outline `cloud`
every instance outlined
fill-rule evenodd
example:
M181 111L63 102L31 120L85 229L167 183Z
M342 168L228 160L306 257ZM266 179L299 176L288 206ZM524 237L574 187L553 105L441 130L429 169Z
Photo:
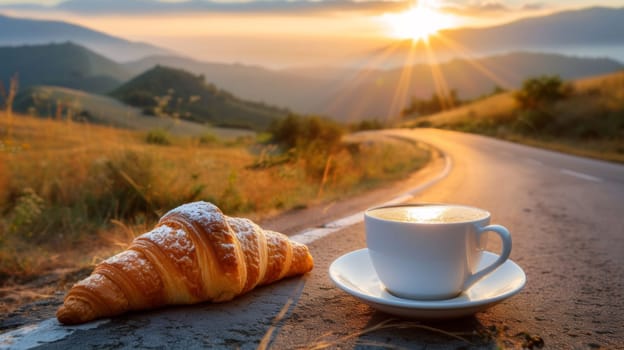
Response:
M543 3L527 3L522 6L522 9L525 10L532 11L541 10L545 7Z
M461 16L474 17L484 17L491 16L498 13L500 14L509 13L528 12L540 10L544 8L544 4L535 2L531 3L522 4L517 7L511 7L504 4L503 2L495 0L487 0L485 1L472 1L467 4L460 4L456 3L447 5L443 10L450 13Z
M294 13L316 13L351 12L377 14L392 12L398 12L406 9L412 4L411 0L388 1L380 0L363 1L351 0L298 0L294 1L286 0L281 0L230 2L203 0L190 0L179 2L164 2L156 0L68 0L53 6L29 5L27 10L50 11L61 11L85 15L121 15L191 13ZM0 5L0 9L10 9L17 10L24 9L24 5Z
M490 15L494 12L506 12L511 10L500 2L496 1L481 1L479 2L471 2L465 5L459 4L449 4L448 6L444 7L444 11L452 13L457 15L464 16L479 16Z
M483 1L472 5L471 11L484 12L492 12L506 11L510 10L505 5L498 1Z

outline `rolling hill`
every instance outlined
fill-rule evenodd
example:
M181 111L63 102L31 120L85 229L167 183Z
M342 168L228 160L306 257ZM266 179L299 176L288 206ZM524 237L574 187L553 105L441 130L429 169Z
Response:
M128 79L130 75L126 68L107 58L78 45L69 43L9 47L0 47L0 80L6 81L17 72L19 79L20 90L36 85L54 85L98 93L106 93L117 87L124 81Z
M210 133L225 139L248 135L251 133L245 130L213 127L185 120L174 120L170 118L157 118L144 115L140 109L128 106L112 97L90 93L61 87L45 86L35 86L27 89L18 94L14 102L14 109L19 112L32 114L33 113L46 118L58 118L67 119L69 115L75 121L106 125L126 129L148 131L154 129L163 129L175 135L203 136Z
M229 92L218 88L213 84L207 83L203 75L195 75L183 70L160 66L156 66L131 80L113 91L111 95L128 104L140 108L147 114L157 115L164 114L187 120L219 126L246 128L254 130L262 130L267 128L272 121L288 114L288 110L275 108L262 103L252 102L240 99Z
M320 111L322 101L319 97L326 91L331 90L332 84L341 79L341 75L334 75L325 68L322 74L311 76L294 72L268 69L263 67L250 65L203 62L184 57L174 56L151 56L142 59L124 64L125 68L135 74L139 74L158 65L183 69L198 75L204 75L208 81L245 99L259 101L278 106L284 106L301 113L312 113Z
M74 42L117 61L126 61L135 60L145 56L171 53L172 51L144 43L133 42L80 26L61 21L40 20L21 18L17 18L0 15L0 46L38 45L51 43Z
M0 47L0 81L7 82L14 74L18 74L20 91L27 96L31 87L46 86L46 91L51 91L53 86L59 87L55 93L75 102L77 96L67 97L79 94L79 90L86 93L107 94L115 89L115 96L122 97L130 94L134 94L133 90L138 88L143 93L148 95L147 99L152 103L155 96L165 96L170 88L176 90L176 99L183 93L185 98L196 95L201 99L192 105L175 106L190 114L182 117L201 123L210 122L214 125L240 127L257 130L265 128L275 118L287 114L286 110L270 107L262 103L249 102L238 98L224 90L217 89L212 81L208 84L189 73L175 72L163 68L153 69L141 75L143 67L155 67L149 61L140 66L120 64L79 45L69 43L10 47ZM248 87L248 91L265 91L278 74L274 75L272 71L256 67L249 67L237 65L196 63L197 66L210 68L209 72L220 81L226 81ZM87 97L88 101L99 100L95 104L107 111L111 110L106 106L111 99L85 94L77 100ZM107 113L103 113L108 124L128 126L118 120L111 120ZM23 98L22 110L26 110L32 101ZM193 60L177 58L180 65L185 66ZM87 111L93 116L101 115L92 108ZM136 100L126 99L124 101L136 104ZM136 80L128 81L134 75L139 75ZM141 105L140 108L153 107L149 105ZM285 86L281 91L289 91ZM297 79L291 79L286 82L293 82ZM291 91L296 89L290 85ZM257 84L269 84L263 86Z

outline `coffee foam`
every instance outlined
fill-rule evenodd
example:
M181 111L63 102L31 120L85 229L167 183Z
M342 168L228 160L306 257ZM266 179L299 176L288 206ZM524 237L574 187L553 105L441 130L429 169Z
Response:
M469 222L486 218L488 214L486 211L471 207L450 205L424 205L420 206L403 206L379 208L368 211L368 215L380 219L394 221L420 223L450 223Z

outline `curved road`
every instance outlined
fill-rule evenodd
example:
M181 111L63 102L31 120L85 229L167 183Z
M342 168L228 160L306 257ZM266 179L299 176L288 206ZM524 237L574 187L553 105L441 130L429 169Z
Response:
M624 348L624 166L560 154L478 136L438 130L384 130L387 135L419 139L434 146L447 155L452 166L446 174L442 167L414 179L431 186L414 188L413 180L403 183L404 188L393 188L394 196L388 196L388 190L376 192L350 204L340 204L308 215L304 212L290 215L290 219L268 224L309 243L316 262L313 272L302 278L289 279L254 291L227 304L205 304L132 314L75 328L63 328L52 319L0 335L0 347L82 348L87 346L111 348L248 348L379 347L429 349L540 347L569 349ZM394 319L360 302L333 286L327 275L327 269L333 260L350 251L365 247L361 215L343 215L346 207L356 212L409 192L395 200L463 203L488 209L492 214L492 221L507 226L513 234L514 244L511 258L523 268L527 276L527 286L517 295L473 317L435 323ZM298 217L309 227L317 227L304 233L293 232ZM492 238L490 249L497 251L498 243ZM345 220L335 220L341 216L348 216Z

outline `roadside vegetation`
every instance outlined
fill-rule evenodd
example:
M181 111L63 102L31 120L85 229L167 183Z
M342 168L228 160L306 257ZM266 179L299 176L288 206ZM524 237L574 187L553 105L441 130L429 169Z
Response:
M413 117L405 120L404 125L410 127L436 127L481 134L554 150L611 161L624 162L624 71L619 73L572 82L564 82L557 76L540 76L527 79L519 91L498 94L458 108L428 116Z
M139 132L88 124L15 115L9 120L7 110L0 114L0 285L27 280L49 269L89 265L110 255L137 235L151 229L159 217L168 210L185 202L204 200L213 202L229 215L242 215L254 219L354 194L387 181L400 178L424 165L428 159L428 153L416 144L374 143L359 144L349 141L346 128L329 120L318 117L289 116L274 122L269 132L256 138L221 139L217 133L198 136L174 136L163 129ZM390 156L400 153L401 157Z

